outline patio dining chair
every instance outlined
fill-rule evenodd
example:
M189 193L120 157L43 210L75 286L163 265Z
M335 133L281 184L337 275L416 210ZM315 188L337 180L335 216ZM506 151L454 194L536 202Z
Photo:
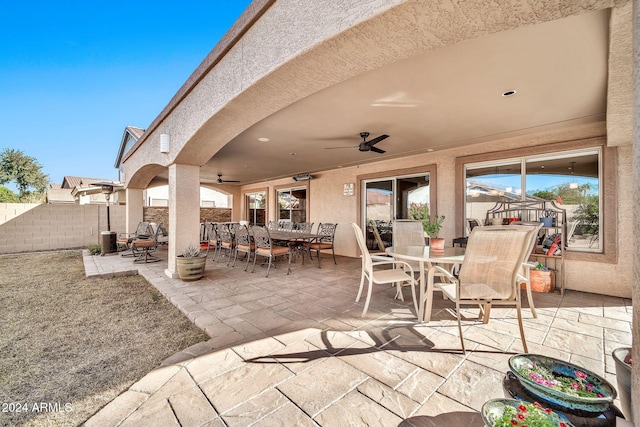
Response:
M213 249L212 261L216 261L220 248L220 239L218 234L218 230L219 224L212 222L206 222L206 229L207 247L206 252L207 256L211 249Z
M218 225L217 231L217 235L219 239L219 248L218 257L219 259L222 251L226 251L227 255L227 266L229 266L231 261L232 256L235 250L236 241L235 240L235 224L223 224Z
M488 323L492 305L510 305L516 308L520 333L524 352L528 352L522 321L520 284L525 282L526 278L522 274L522 267L531 249L532 235L536 232L534 227L519 225L509 225L507 226L494 226L478 227L470 234L464 258L458 278L440 266L434 266L429 269L427 289L432 292L435 285L451 300L455 302L459 334L463 353L466 353L462 330L460 309L462 305L480 305L479 319L483 318L483 323ZM436 272L449 279L446 283L434 281ZM428 291L426 298L432 298Z
M121 256L126 257L137 257L138 255L134 250L132 246L133 241L137 239L149 239L155 233L149 222L139 222L139 223L134 233L120 233L117 238L117 243L122 245L126 245L128 249L121 254Z
M268 277L271 266L275 258L279 256L288 256L288 266L287 275L291 272L291 260L292 252L290 246L282 246L274 245L270 237L268 229L264 227L252 227L255 245L255 255L254 257L252 273L255 272L255 268L257 257L261 256L268 259L268 265L266 277Z
M358 303L362 295L365 279L368 281L368 286L367 295L362 314L363 318L367 313L371 298L373 284L396 284L396 293L395 298L404 301L402 290L403 283L408 283L411 287L414 306L417 315L418 311L418 306L415 289L416 281L414 277L414 272L411 266L405 262L391 259L386 261L373 261L364 240L362 229L357 224L351 223L361 253L362 261L362 268L360 284L356 300ZM380 269L381 266L389 267L395 267L390 269Z
M320 268L321 255L320 255L321 251L330 249L332 252L334 262L337 266L335 255L334 241L337 224L331 223L320 223L316 233L322 236L313 241L308 244L309 254L310 259L312 259L311 255L311 251L315 249L318 260L318 268Z
M253 253L255 259L255 252L256 246L252 235L250 231L246 225L239 225L235 230L235 236L236 244L234 250L234 258L232 266L235 267L235 263L238 257L238 253L243 253L246 255L247 263L246 261L245 271L247 271Z
M151 236L139 236L131 243L132 253L137 254L137 256L134 260L134 263L148 263L159 262L161 259L156 256L152 254L157 250L158 242L156 238L156 234L152 234Z

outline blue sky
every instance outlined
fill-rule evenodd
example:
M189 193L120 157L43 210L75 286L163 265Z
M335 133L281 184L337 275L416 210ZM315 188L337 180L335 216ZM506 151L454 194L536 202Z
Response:
M251 0L176 1L96 0L17 1L0 0L0 106L1 150L7 148L18 149L37 159L52 182L61 184L64 175L117 179L117 172L113 165L125 126L147 127L246 8Z

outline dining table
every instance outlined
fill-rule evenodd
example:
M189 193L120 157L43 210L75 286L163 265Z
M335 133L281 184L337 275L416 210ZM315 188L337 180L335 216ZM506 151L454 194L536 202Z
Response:
M302 232L289 230L269 230L269 235L272 241L285 242L299 242L301 246L307 247L306 244L307 244L327 236L322 234ZM318 263L317 267L320 268L320 261L318 258Z
M392 246L385 249L384 251L396 259L407 261L413 261L418 262L419 268L419 286L420 284L418 306L419 310L418 315L418 319L423 322L428 323L431 316L433 297L433 284L429 285L426 280L426 269L433 264L444 264L449 266L451 270L457 265L462 263L464 259L465 249L460 247L450 248L446 248L441 252L432 251L429 246Z

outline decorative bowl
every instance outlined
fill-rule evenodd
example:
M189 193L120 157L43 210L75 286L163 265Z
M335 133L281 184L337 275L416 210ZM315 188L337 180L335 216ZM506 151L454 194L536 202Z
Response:
M615 388L605 379L594 373L580 367L564 361L536 354L519 354L509 358L509 365L511 370L525 388L533 395L545 402L549 402L563 408L583 410L589 412L599 412L604 411L610 406L617 395Z
M525 425L529 426L544 427L573 427L574 425L563 416L559 415L551 410L547 409L536 403L530 403L513 399L493 399L484 403L481 410L481 415L484 422L487 427L509 427Z

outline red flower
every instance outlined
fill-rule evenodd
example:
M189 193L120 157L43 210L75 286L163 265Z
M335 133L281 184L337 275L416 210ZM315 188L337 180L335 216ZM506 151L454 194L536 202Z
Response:
M583 372L579 371L575 371L575 374L578 378L585 379L587 378L587 374Z
M523 405L519 405L518 408L518 410L522 412L526 412L527 411L527 407Z
M543 406L537 402L534 402L534 405L539 408L540 408Z
M561 422L559 422L559 427L567 427L567 425L565 423Z
M510 419L510 423L515 426L519 425L518 424L518 423L517 421L512 419L511 421Z
M526 416L520 413L518 414L517 414L516 418L521 421L525 420L526 418Z
M543 409L545 410L545 412L549 414L553 412L551 409L547 408Z

